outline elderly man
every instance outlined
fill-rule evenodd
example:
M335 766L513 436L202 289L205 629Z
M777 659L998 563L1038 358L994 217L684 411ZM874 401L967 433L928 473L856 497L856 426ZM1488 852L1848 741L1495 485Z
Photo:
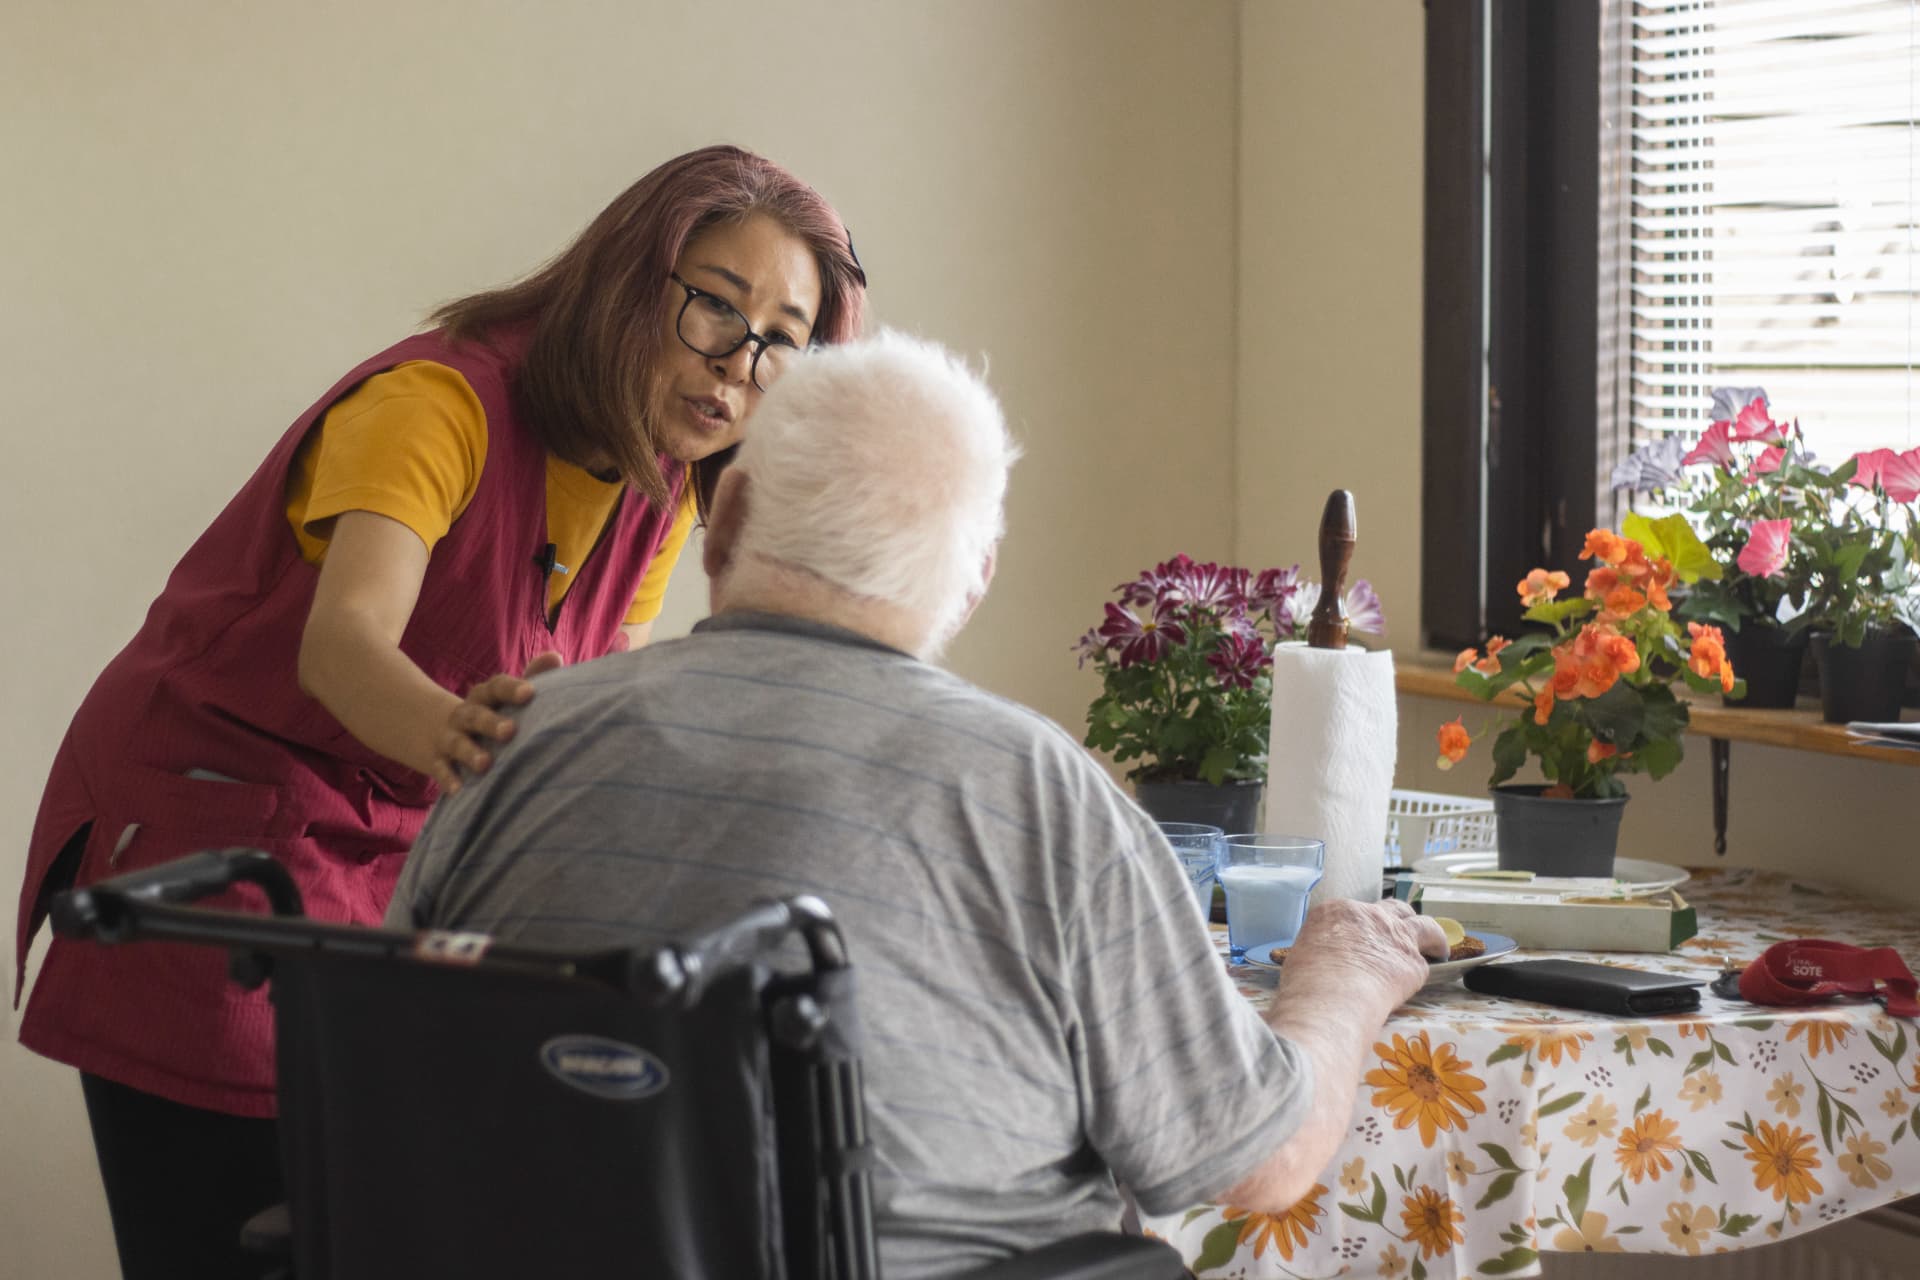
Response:
M1154 825L1058 725L931 665L988 587L1014 448L987 387L940 348L893 334L812 354L770 393L716 494L704 545L713 614L686 638L544 676L492 768L436 808L402 878L390 923L483 930L516 941L571 945L660 941L714 924L758 900L805 890L828 901L843 925L860 978L882 1259L889 1277L936 1275L1121 1219L1117 1179L1151 1212L1214 1198L1277 1214L1308 1190L1342 1136L1369 1040L1425 975L1421 949L1445 953L1439 929L1398 905L1327 904L1308 918L1266 1021L1232 989L1195 908L1186 877Z

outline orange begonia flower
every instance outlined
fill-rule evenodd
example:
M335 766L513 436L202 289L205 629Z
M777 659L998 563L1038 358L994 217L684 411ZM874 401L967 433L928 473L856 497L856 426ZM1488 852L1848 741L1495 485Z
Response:
M1478 659L1478 650L1474 648L1468 648L1460 651L1455 658L1452 669L1454 674L1458 675Z
M1444 724L1438 729L1437 738L1440 754L1437 764L1444 771L1465 757L1471 744L1471 739L1459 716L1452 721Z
M1587 755L1588 763L1595 764L1619 754L1617 746L1595 739L1588 744Z
M1719 628L1690 621L1688 625L1691 642L1690 668L1704 679L1718 679L1724 691L1731 691L1735 681L1735 674L1731 665L1727 662L1723 635Z
M1476 669L1489 676L1497 674L1502 668L1497 654L1512 643L1497 635L1488 639L1486 658L1474 663Z
M1606 595L1603 606L1605 612L1618 617L1627 617L1639 611L1647 605L1647 597L1630 586L1620 585Z
M1587 534L1580 559L1597 559L1608 565L1617 565L1626 556L1626 542L1611 530L1595 529Z
M1590 571L1585 582L1584 594L1590 599L1602 600L1618 586L1620 581L1618 572L1612 567L1603 565Z
M1562 590L1570 585L1570 577L1562 571L1549 571L1542 568L1535 568L1515 587L1524 605L1529 607L1552 600Z
M1534 720L1537 725L1545 726L1549 721L1555 700L1554 689L1550 686L1543 689L1534 697Z
M1662 558L1654 565L1653 571L1643 585L1649 603L1662 612L1670 611L1671 603L1666 590L1678 578L1672 563Z

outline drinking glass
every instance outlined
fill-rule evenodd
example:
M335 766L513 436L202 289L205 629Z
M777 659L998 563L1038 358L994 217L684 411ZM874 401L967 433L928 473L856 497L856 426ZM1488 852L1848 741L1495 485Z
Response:
M1248 948L1261 945L1292 946L1308 905L1308 894L1323 876L1325 845L1321 839L1277 833L1241 833L1222 836L1216 872L1226 895L1230 959L1241 963Z
M1162 822L1158 825L1185 869L1203 918L1211 917L1212 894L1219 848L1223 833L1220 827L1205 824L1178 822Z

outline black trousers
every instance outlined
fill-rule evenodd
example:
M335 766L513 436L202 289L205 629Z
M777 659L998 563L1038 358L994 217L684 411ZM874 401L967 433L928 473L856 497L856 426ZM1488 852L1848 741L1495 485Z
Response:
M254 1213L284 1199L276 1121L232 1116L176 1103L82 1072L82 1085L124 1278L134 1280L254 1280L270 1269L264 1260L242 1252L237 1243L241 1227Z

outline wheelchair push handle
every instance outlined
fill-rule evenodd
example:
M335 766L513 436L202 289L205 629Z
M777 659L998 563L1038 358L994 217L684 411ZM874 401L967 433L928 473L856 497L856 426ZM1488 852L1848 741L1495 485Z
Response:
M255 849L240 848L197 853L58 895L52 903L50 915L56 935L110 942L126 941L138 931L140 908L148 904L189 903L216 894L238 883L253 883L264 891L275 915L298 916L304 909L298 889L288 871L268 853Z
M843 937L826 904L813 895L800 895L783 900L761 903L739 917L673 948L677 956L680 982L679 998L688 1005L696 1002L710 979L779 946L789 935L798 932L806 944L816 972L844 968L849 964ZM670 979L663 985L659 974L650 974L650 986L679 986Z

